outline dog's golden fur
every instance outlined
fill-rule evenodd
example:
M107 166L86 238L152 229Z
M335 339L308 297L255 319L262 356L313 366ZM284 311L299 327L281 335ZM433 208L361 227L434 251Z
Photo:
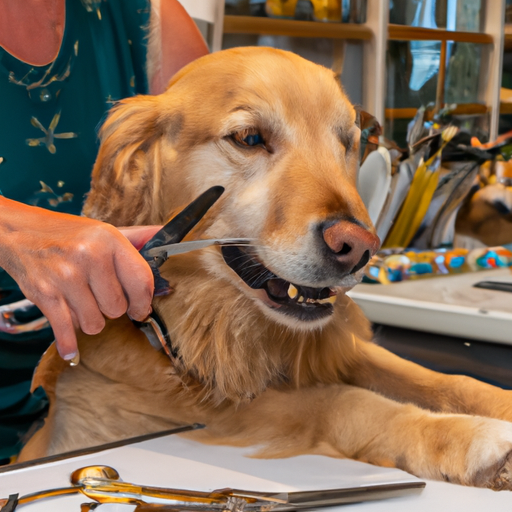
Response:
M154 308L165 322L181 358L173 366L165 354L155 351L127 317L108 321L105 330L97 336L80 336L81 365L66 368L53 348L45 355L33 383L45 385L52 405L45 426L31 439L22 454L22 460L198 422L208 427L191 435L202 442L257 446L261 456L276 457L312 453L351 458L386 466L397 466L420 476L495 488L512 488L512 406L511 393L465 377L441 375L401 359L371 342L371 329L358 307L343 293L357 282L357 275L340 271L320 248L324 242L334 246L344 234L334 231L322 241L321 223L347 218L363 228L356 232L371 245L373 229L355 187L359 137L354 110L329 71L289 53L270 49L247 48L224 51L202 58L179 72L164 95L123 100L113 111L102 130L102 144L93 174L92 188L85 206L85 214L118 225L160 223L211 185L223 185L227 191L195 231L194 237L252 237L260 261L283 279L309 287L337 287L338 298L331 316L312 321L293 320L277 310L263 290L251 290L225 262L217 248L168 259L161 272L170 283L172 294L154 299ZM245 147L239 143L245 135L258 132L262 135L266 146Z

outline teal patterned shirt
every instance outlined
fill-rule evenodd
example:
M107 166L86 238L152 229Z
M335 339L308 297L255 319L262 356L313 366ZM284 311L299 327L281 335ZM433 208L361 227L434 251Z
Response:
M98 130L113 102L125 97L148 92L146 72L146 40L150 9L149 0L66 0L66 20L63 40L57 59L47 66L37 67L21 62L0 48L0 190L8 198L57 211L79 214L90 183L90 176L98 148ZM0 333L0 460L14 456L21 447L23 437L47 409L45 393L39 389L31 396L29 389L32 372L42 353L53 339L50 328L37 333L13 335ZM24 298L6 272L0 269L0 305Z

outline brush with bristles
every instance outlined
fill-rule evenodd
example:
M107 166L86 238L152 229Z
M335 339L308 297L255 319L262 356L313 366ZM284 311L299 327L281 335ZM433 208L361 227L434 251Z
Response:
M384 242L383 248L396 247L407 247L420 226L423 219L427 211L438 183L442 151L459 130L454 126L449 126L442 131L441 135L442 143L439 149L426 162L422 160L415 173L407 196L394 224Z

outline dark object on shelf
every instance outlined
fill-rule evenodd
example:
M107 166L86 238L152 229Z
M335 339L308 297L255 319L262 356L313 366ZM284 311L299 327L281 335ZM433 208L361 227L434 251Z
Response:
M312 2L308 0L298 0L295 10L295 19L309 21L314 21L314 8Z
M249 0L225 0L225 15L248 15L252 14L251 11L251 7L252 2ZM263 8L264 6L264 0L263 3Z
M507 292L512 292L512 283L510 282L487 281L480 281L472 286L479 288Z
M342 0L342 22L347 23L354 23L359 24L366 23L367 11L367 0Z
M265 7L266 1L264 0L249 0L249 10L251 15L254 16L263 17L267 17L266 9Z

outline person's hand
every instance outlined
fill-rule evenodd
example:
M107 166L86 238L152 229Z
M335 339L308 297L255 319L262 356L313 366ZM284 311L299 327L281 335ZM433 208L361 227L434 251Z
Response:
M78 356L75 329L80 328L85 334L98 334L105 326L105 317L116 318L126 313L135 320L143 320L150 313L154 284L152 271L135 247L139 248L157 232L160 226L125 228L117 229L111 225L87 218L58 213L25 205L0 196L0 264L16 281L27 298L36 304L51 324L60 355L68 361Z

